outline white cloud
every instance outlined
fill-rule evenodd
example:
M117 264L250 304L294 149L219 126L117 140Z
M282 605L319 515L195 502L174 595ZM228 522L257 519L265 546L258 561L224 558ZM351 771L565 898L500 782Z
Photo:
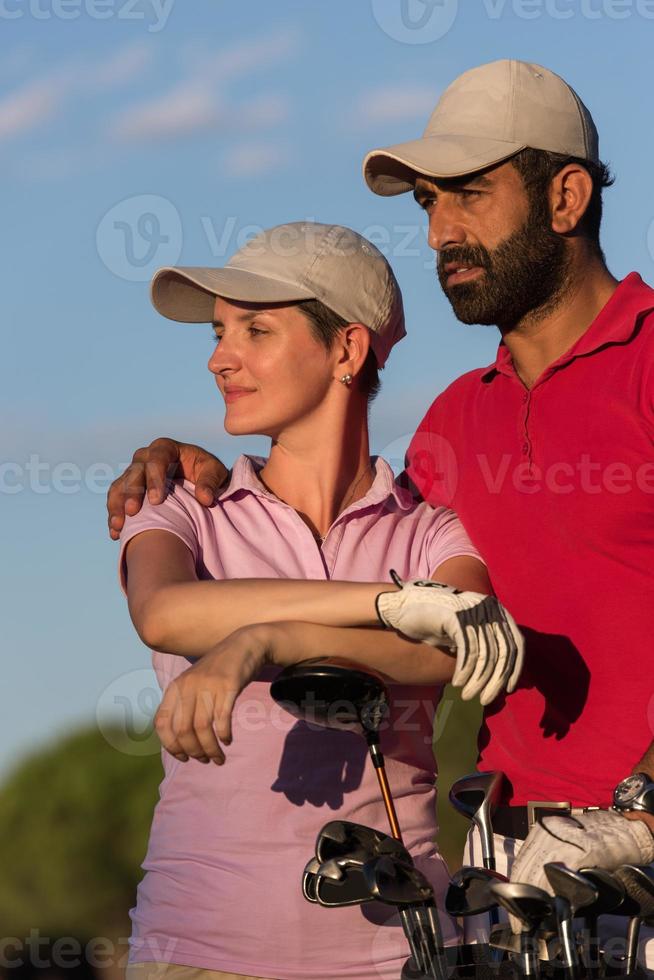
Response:
M223 159L223 170L227 176L241 178L249 178L261 176L284 169L288 166L291 156L289 148L280 144L269 142L253 142L233 145L227 150Z
M153 100L144 102L117 114L109 125L109 135L124 141L136 141L172 138L215 127L220 120L223 112L219 97L205 86L197 82L187 82L170 89L165 95Z
M269 68L291 57L298 47L300 35L295 31L285 31L268 38L240 42L230 47L213 51L206 45L186 46L184 60L187 65L186 75L161 95L132 105L116 113L108 124L108 135L121 141L143 141L176 138L221 127L225 130L256 130L282 124L290 115L290 102L284 95L268 92L254 96L246 102L239 102L229 91L229 82L240 76L253 74Z
M86 72L87 81L101 88L113 88L132 82L144 74L153 62L153 48L142 43L130 43L122 46L117 49L106 59L97 63Z
M33 129L54 117L62 110L71 85L70 77L61 76L50 78L43 78L29 83L13 91L0 100L0 141L6 141Z
M132 82L145 71L151 61L151 52L142 45L127 44L116 49L105 59L99 59L92 63L79 62L74 66L69 63L65 68L56 69L21 86L0 99L0 141L6 141L34 130L61 114L70 103L85 97L86 92L98 87L107 89Z
M360 95L352 111L352 120L356 125L384 123L415 119L427 119L437 102L437 94L420 86L402 85L390 85L368 90Z

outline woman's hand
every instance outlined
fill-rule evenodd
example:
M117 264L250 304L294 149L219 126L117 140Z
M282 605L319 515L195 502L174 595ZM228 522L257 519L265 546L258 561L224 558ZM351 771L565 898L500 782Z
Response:
M178 760L185 762L191 757L206 763L213 761L221 766L226 758L220 744L229 745L232 739L231 718L234 705L241 691L253 680L264 665L271 662L275 631L273 624L258 624L237 630L204 655L198 662L178 676L167 688L154 720L154 725L163 747Z

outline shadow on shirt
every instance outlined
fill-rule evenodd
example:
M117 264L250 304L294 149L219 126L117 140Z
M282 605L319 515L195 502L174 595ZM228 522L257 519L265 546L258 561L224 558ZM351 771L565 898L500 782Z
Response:
M281 793L295 806L309 805L319 807L326 805L333 810L339 810L343 805L345 795L360 786L367 761L367 748L365 740L355 733L321 728L299 720L287 734L277 778L270 788L274 791Z
M525 663L517 690L533 688L541 694L545 703L539 725L545 738L563 739L582 713L586 703L590 682L590 672L581 654L569 638L565 636L539 632L520 626L526 642ZM486 717L491 717L504 708L506 696L497 698L486 711ZM480 748L484 748L488 733L484 731L480 740Z

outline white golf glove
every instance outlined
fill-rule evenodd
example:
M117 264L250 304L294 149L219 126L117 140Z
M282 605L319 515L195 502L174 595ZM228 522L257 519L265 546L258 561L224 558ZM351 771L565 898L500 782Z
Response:
M482 705L488 704L505 688L509 693L515 689L524 659L524 640L513 618L495 597L457 589L429 580L402 582L393 570L390 574L401 591L380 593L375 602L381 623L412 639L451 650L456 656L456 666L452 682L453 686L462 688L461 696L465 701L479 695Z
M613 871L623 864L648 864L654 861L654 837L643 821L627 819L613 810L598 810L575 816L546 815L532 827L527 838L519 851L510 875L511 881L537 886L553 894L544 871L544 863L561 862L573 870L594 866ZM516 933L520 931L520 924L511 918L512 929Z

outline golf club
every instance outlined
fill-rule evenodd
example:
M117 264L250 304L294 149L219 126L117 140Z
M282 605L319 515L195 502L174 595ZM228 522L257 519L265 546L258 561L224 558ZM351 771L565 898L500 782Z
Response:
M496 870L492 823L492 815L499 801L504 775L498 771L483 773L475 773L462 777L451 786L449 797L451 805L461 814L471 821L477 829L481 840L483 867L490 870ZM489 909L489 920L491 927L499 922L496 905Z
M631 911L626 938L625 967L624 973L629 973L636 969L638 956L638 944L641 921L654 916L654 869L650 866L623 865L614 872L615 876L623 885L627 896L636 907L629 910L624 910L624 903L615 910L617 914L627 914Z
M370 892L375 899L398 908L415 964L424 977L445 980L448 971L443 944L441 930L431 885L419 870L394 856L382 855L367 862L363 867L363 874Z
M540 971L536 945L536 934L553 911L552 899L544 890L528 885L512 882L497 882L489 885L490 892L507 911L520 921L523 927L520 937L521 964L524 976L538 976Z
M481 914L498 905L496 897L492 893L491 886L497 883L508 881L507 877L498 872L489 869L464 866L453 875L446 894L445 907L449 914L455 916L468 916Z
M321 658L285 667L271 684L271 697L295 717L330 728L353 731L364 735L377 776L391 830L392 836L401 841L401 833L389 786L380 745L379 728L388 711L388 693L384 682L379 675L337 658Z
M495 862L492 823L492 815L499 801L504 774L496 770L495 772L475 773L463 777L455 782L450 789L449 798L451 804L462 815L471 820L479 832L481 840L483 866L488 869L495 870Z
M589 880L598 892L598 899L584 910L584 917L588 933L588 953L589 961L587 966L590 977L601 976L603 971L599 932L599 915L610 913L617 909L624 900L625 896L624 886L614 875L602 868L582 868L579 873Z
M413 863L410 854L399 840L382 832L364 825L344 820L333 820L324 825L318 834L315 847L315 857L320 862L328 861L334 858L346 857L350 860L360 859L361 864L370 859L385 854L394 855L409 864Z
M559 862L551 862L544 865L544 870L548 881L554 893L554 907L561 943L561 958L566 975L572 978L577 976L579 963L573 932L573 919L577 911L597 901L598 892L588 879Z

